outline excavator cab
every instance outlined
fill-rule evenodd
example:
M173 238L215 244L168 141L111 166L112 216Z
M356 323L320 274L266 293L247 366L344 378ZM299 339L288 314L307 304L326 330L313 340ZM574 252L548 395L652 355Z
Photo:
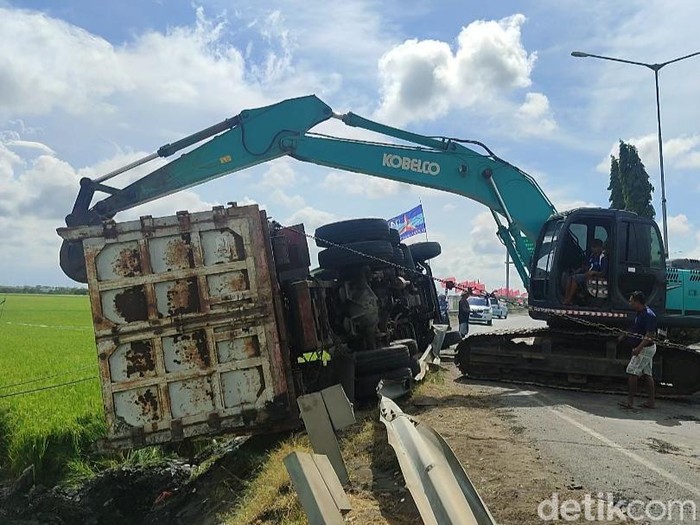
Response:
M640 290L645 293L649 305L658 313L663 313L665 305L665 263L664 248L657 224L653 221L625 211L590 208L584 208L556 214L545 223L535 248L531 269L530 305L535 307L531 314L535 318L548 320L563 309L572 316L595 317L618 318L622 321L630 312L628 298L633 291ZM592 261L599 262L605 258L604 271L586 275Z

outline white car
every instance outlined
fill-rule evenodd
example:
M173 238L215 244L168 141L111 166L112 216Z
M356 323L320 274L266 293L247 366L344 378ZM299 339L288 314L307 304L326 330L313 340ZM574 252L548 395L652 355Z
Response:
M496 317L500 319L505 319L508 315L508 309L507 305L503 302L494 297L490 297L490 301L492 312L493 317Z
M488 298L479 296L470 296L468 300L470 307L470 312L469 319L470 323L484 323L488 325L492 325L493 314L492 313L492 309Z

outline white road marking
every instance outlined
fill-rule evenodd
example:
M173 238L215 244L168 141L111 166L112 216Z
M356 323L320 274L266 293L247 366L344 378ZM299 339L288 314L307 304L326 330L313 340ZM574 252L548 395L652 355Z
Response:
M536 396L531 397L540 405L548 410L558 417L583 431L624 455L649 469L669 481L685 489L696 496L700 498L700 490L694 486L678 478L671 473L661 468L652 462L625 448L616 442L604 436L580 422L543 402ZM540 393L539 395L547 399L550 403L554 404L557 402L544 394Z

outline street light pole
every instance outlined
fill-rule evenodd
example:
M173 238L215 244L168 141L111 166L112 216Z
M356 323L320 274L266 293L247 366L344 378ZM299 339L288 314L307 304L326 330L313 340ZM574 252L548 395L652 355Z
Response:
M572 51L571 56L579 58L584 58L589 57L635 65L643 66L654 71L655 77L657 119L659 160L661 188L662 220L663 234L665 250L665 256L668 257L669 252L667 222L667 211L665 185L665 177L663 159L663 151L661 125L660 98L659 89L659 70L669 64L700 55L700 51L661 63L653 64L627 60L618 58L592 54L578 51Z
M654 69L656 94L657 118L658 141L659 157L661 192L662 216L663 237L665 249L665 258L668 258L669 250L669 243L667 225L667 211L665 187L665 179L663 157L661 122L660 106L659 83L659 68Z

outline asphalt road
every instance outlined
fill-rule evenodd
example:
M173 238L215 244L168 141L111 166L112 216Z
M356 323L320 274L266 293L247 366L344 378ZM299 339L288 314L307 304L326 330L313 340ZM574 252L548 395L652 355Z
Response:
M678 519L679 511L671 521L664 519L664 523L700 523L700 395L681 401L660 400L655 410L642 409L624 410L617 405L624 397L509 384L478 382L493 390L514 430L533 442L544 459L549 460L560 469L569 488L580 489L582 494L590 494L594 501L602 492L604 501L611 492L615 501L689 500L694 502L698 511L696 521ZM477 332L499 329L533 327L541 324L524 315L513 315L505 320L495 320L492 327L472 326L469 330ZM656 505L651 512L661 513L661 507Z

